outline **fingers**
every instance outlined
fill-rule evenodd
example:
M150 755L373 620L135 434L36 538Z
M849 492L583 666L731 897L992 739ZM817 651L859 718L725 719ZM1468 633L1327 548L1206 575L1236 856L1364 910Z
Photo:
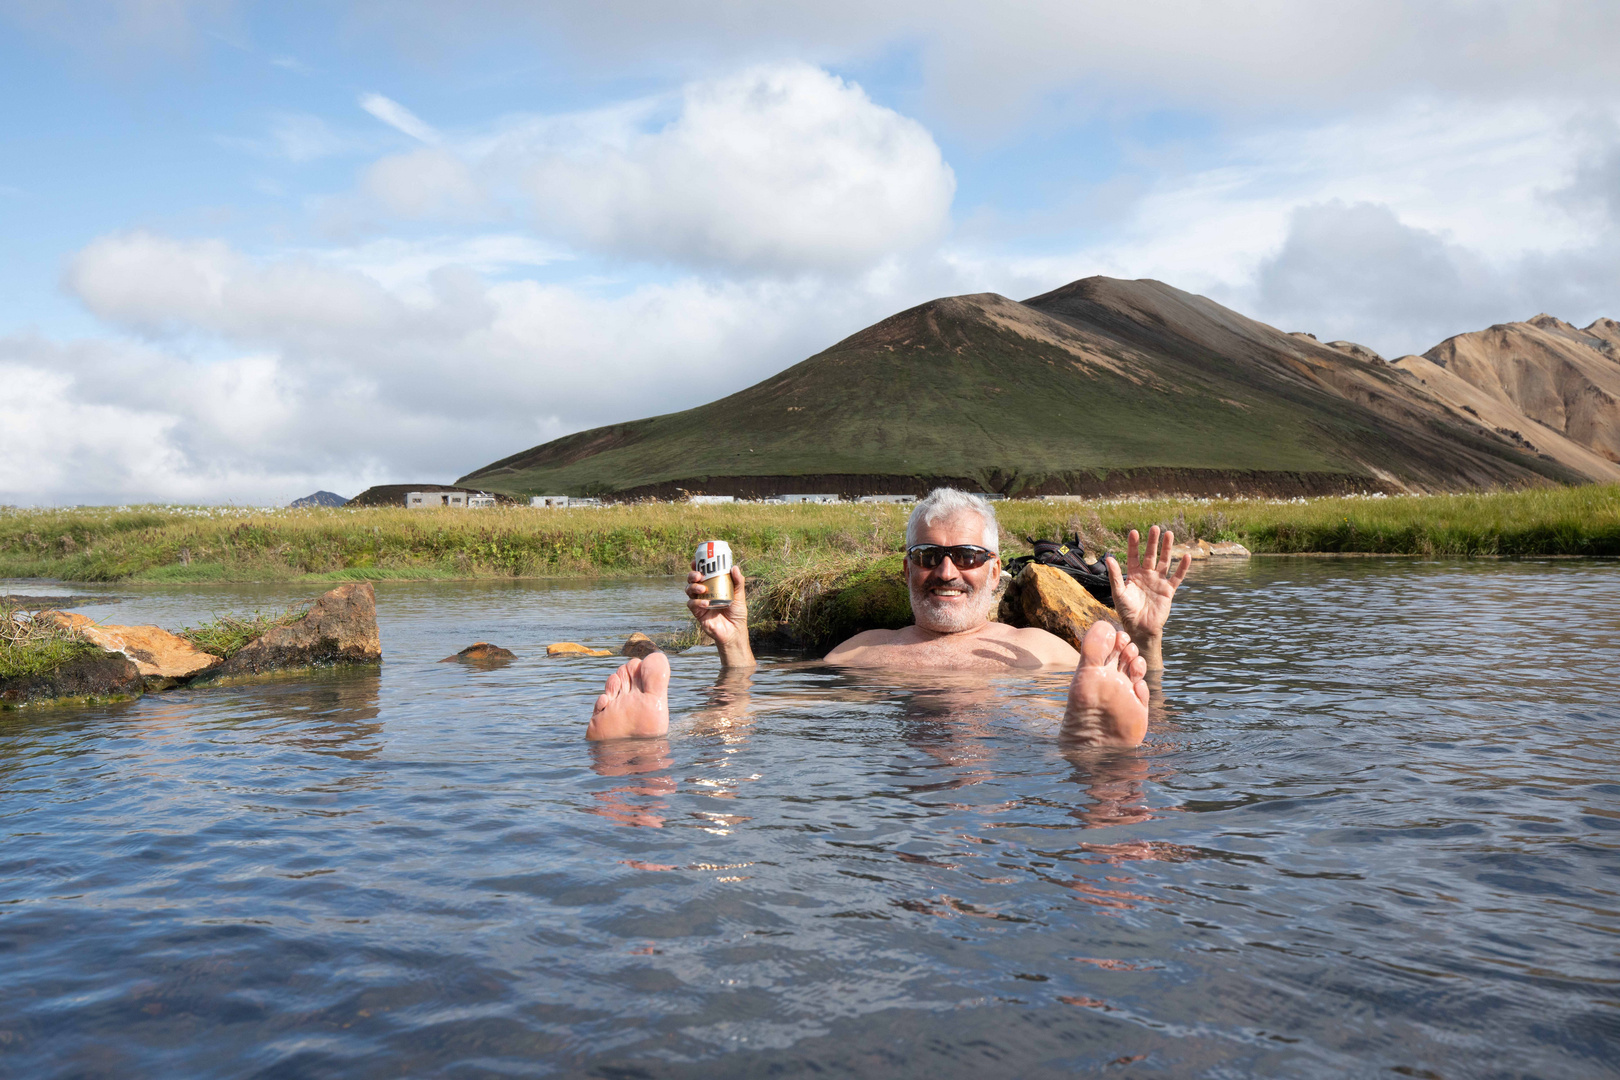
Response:
M1161 574L1165 574L1169 572L1171 564L1171 551L1174 541L1174 533L1166 529L1161 537L1154 561L1154 569Z
M1189 571L1193 561L1191 554L1189 553L1184 555L1180 564L1170 582L1173 588L1179 587Z
M1128 572L1134 572L1139 564L1139 554L1140 534L1133 528L1128 534L1127 557L1126 566Z
M1121 569L1116 559L1111 555L1106 557L1105 563L1114 597L1116 603L1125 590L1125 584Z

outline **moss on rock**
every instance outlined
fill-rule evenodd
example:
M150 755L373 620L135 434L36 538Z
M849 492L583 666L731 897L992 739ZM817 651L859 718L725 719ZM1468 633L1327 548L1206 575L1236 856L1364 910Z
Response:
M751 636L763 645L786 645L823 653L855 634L868 629L899 629L912 623L912 612L902 570L902 556L895 554L875 558L850 558L819 562L772 576L769 580L755 584L750 590Z

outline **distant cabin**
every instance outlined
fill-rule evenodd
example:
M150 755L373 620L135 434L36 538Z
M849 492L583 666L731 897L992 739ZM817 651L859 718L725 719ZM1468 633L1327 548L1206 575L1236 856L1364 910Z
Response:
M785 494L778 497L780 501L786 503L812 503L821 504L836 503L840 501L840 496L836 494Z
M863 504L907 504L917 502L918 496L910 494L900 494L898 495L869 495L859 497L856 501Z
M413 491L405 493L405 507L413 509L454 508L464 509L475 508L494 508L497 504L496 496L483 492L443 491Z
M529 504L531 508L567 508L570 502L568 495L540 495L531 497Z
M700 495L690 495L687 501L693 504L704 505L735 503L737 497L730 495Z

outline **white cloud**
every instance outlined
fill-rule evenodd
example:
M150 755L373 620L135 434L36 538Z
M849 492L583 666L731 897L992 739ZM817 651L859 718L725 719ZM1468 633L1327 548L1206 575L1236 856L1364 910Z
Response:
M489 201L467 165L450 153L436 148L423 148L410 153L385 157L372 164L365 172L361 185L364 194L380 203L389 213L410 219L432 218L437 219L476 218L489 207Z
M415 50L470 52L492 35L529 34L552 61L596 78L642 74L652 65L677 72L790 54L821 65L856 65L902 49L915 56L933 117L996 137L1053 104L1114 115L1168 107L1271 115L1379 105L1423 92L1494 101L1521 95L1576 97L1620 92L1620 66L1613 61L1612 42L1620 37L1620 8L1607 0L1345 0L1335 3L1220 4L1197 0L1128 4L1096 0L1028 0L987 13L981 0L821 0L811 3L744 4L713 0L673 5L655 0L602 0L588 4L534 4L519 0L466 0L449 10L432 0L366 0L354 8L359 22Z
M402 105L380 94L368 93L359 98L360 107L382 122L417 140L434 146L442 140L437 131Z
M657 131L627 133L586 146L546 149L531 169L537 216L543 228L591 247L637 257L774 271L849 271L936 239L944 229L954 191L954 176L925 127L873 102L861 88L803 64L754 68L733 77L690 84L684 89L679 116Z
M874 103L862 88L804 64L757 67L727 78L690 82L676 99L646 98L584 114L505 117L493 130L378 160L363 174L359 193L375 209L402 218L462 221L522 213L543 236L603 254L744 273L858 272L937 239L946 228L955 182L934 140L921 124Z
M0 338L0 358L18 415L55 417L52 451L74 467L40 471L36 453L0 484L0 501L131 499L282 499L320 487L349 494L375 481L446 480L510 453L580 428L687 407L741 387L933 292L956 291L956 281L919 282L915 270L891 263L862 278L731 281L686 278L609 291L490 276L551 259L535 242L509 236L420 244L389 240L341 251L255 258L217 240L187 241L139 231L102 237L77 254L66 283L95 315L148 339L52 341L35 336Z

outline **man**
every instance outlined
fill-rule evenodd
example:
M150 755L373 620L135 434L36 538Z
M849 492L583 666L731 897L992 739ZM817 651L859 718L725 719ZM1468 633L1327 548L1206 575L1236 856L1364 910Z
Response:
M1110 556L1106 562L1123 631L1103 621L1091 626L1079 651L1046 630L1013 627L991 621L1001 574L997 525L993 509L986 499L943 487L918 502L908 522L904 567L915 623L901 630L868 630L839 645L826 658L827 663L852 668L881 668L996 671L1050 668L1074 669L1061 731L1069 742L1131 747L1141 744L1148 724L1147 671L1162 669L1162 636L1175 592L1191 565L1189 556L1171 573L1173 534L1151 527L1144 552L1135 529L1129 534L1126 572ZM612 675L597 702L586 734L589 740L657 736L667 731L669 664L661 653L630 661ZM700 574L688 575L688 607L718 647L723 668L751 668L756 664L748 641L745 580L739 568L732 567L734 601L727 607L710 608Z

